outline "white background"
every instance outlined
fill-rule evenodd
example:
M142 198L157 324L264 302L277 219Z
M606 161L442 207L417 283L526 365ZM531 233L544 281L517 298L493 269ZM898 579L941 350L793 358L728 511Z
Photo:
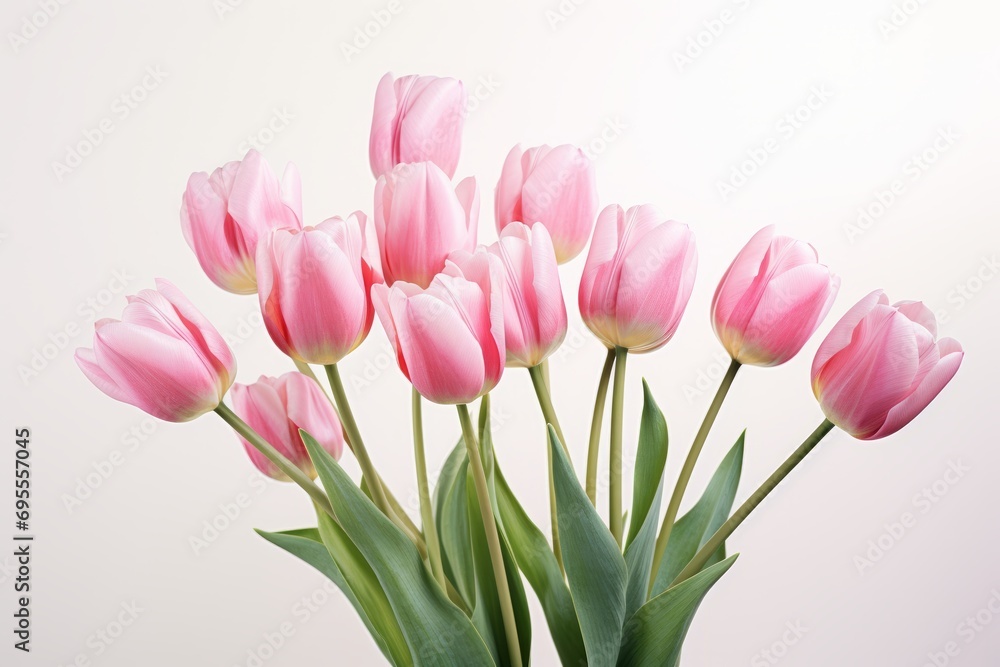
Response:
M767 222L813 243L844 283L831 315L801 355L783 367L741 372L694 475L690 505L742 428L749 428L740 502L822 418L807 382L812 353L835 319L870 289L885 287L891 299L923 299L946 318L941 331L962 341L968 356L954 381L915 423L886 441L858 444L842 434L831 436L734 536L729 547L743 555L707 598L689 634L684 663L691 666L773 665L759 652L773 645L787 667L922 665L953 640L959 650L949 665L992 666L1000 655L1000 616L969 633L961 624L999 594L996 494L1000 458L991 426L996 407L998 254L998 4L909 0L898 30L879 29L893 14L892 0L804 3L791 0L581 4L520 1L488 4L399 0L389 23L348 59L343 50L386 4L247 1L233 8L210 1L66 3L35 32L23 26L40 10L37 0L4 2L0 54L4 99L0 276L4 289L3 471L10 471L15 425L34 429L34 652L27 657L12 650L10 558L0 556L2 664L133 666L245 665L267 635L288 622L294 632L264 665L381 664L378 652L343 597L336 593L305 623L293 608L323 584L321 576L252 533L307 525L310 506L294 488L259 482L232 434L213 414L188 425L162 424L97 392L72 363L72 348L90 343L94 313L86 300L104 301L98 317L117 316L125 302L114 272L125 272L128 293L150 286L157 275L172 279L236 344L242 383L291 368L256 320L257 303L213 288L182 239L177 212L187 175L239 157L253 134L276 170L292 159L303 172L307 221L372 208L367 142L375 84L385 71L458 76L482 96L468 118L459 176L476 174L483 192L481 239L493 240L492 189L512 144L577 143L595 153L601 204L651 202L694 228L700 251L699 281L680 332L665 349L630 361L625 442L633 448L645 375L668 418L672 439L667 474L671 484L724 365L706 313L715 283L746 238ZM406 386L376 325L368 341L343 364L356 411L379 470L416 514ZM539 526L548 527L542 424L525 371L511 371L496 392L498 457ZM562 269L572 322L567 352L552 360L554 398L581 473L590 411L604 350L582 327L574 304L582 257ZM435 471L460 431L452 408L426 409L430 468ZM727 199L717 186L770 137L779 149ZM250 503L209 546L196 553L189 542L243 493ZM114 130L61 179L54 166L107 117ZM913 497L942 478L952 462L969 468L924 514ZM849 235L851 224L897 179L902 192L866 230ZM535 604L534 665L556 664L542 615ZM95 636L133 602L143 609L111 646ZM892 548L862 574L856 562L880 538ZM12 529L11 492L0 491L0 536ZM918 521L897 540L882 535L906 511ZM167 74L154 89L132 93L149 67ZM777 124L797 109L807 119L790 137ZM934 139L949 128L959 138L935 155ZM787 622L807 629L794 644L782 644ZM830 99L801 111L815 87L825 87ZM705 44L687 64L677 62L691 40ZM276 112L292 118L276 133L265 132ZM121 95L144 97L123 118ZM932 163L914 173L912 159L927 150ZM108 479L93 476L117 450ZM34 35L14 45L8 33Z

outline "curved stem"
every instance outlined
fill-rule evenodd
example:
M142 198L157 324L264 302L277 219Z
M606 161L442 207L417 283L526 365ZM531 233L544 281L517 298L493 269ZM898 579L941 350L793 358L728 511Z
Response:
M459 403L458 410L475 486L485 532L502 614L511 666L521 667L522 663L515 619L508 580L502 554L499 537L493 512L489 489L474 429L467 405Z
M586 492L593 505L597 506L597 477L599 457L600 441L604 413L611 374L615 358L615 353L614 349L609 349L599 382L592 419L588 452L586 476Z
M223 402L214 411L240 435L272 462L288 477L307 492L316 504L325 512L336 520L336 516L329 500L325 493L300 469L277 450L229 408Z
M777 486L819 443L834 427L833 423L825 419L813 432L782 464L740 507L716 532L697 553L671 584L673 586L689 578L700 571L704 565L725 541L747 517Z
M545 375L546 375L543 365L539 364L528 369L536 395L544 417L547 423L552 425L567 457L571 461L569 449L553 405L551 399L549 388Z
M656 542L649 585L651 591L655 582L682 500L697 460L727 394L741 365L735 358L731 362L691 446L673 491L662 523L661 530Z
M412 388L412 423L416 471L421 518L427 543L427 551L433 573L442 589L446 589L446 581L442 563L440 546L432 510L427 473L423 433L421 396L417 390Z
M333 396L345 429L353 446L353 450L371 494L375 505L386 515L398 522L398 518L389 506L381 481L375 470L362 439L356 422L349 404L340 374L336 364L325 365Z
M622 498L622 438L625 379L626 363L628 350L618 346L615 350L614 377L614 386L612 403L609 484L609 525L611 532L620 547L622 543L623 533Z

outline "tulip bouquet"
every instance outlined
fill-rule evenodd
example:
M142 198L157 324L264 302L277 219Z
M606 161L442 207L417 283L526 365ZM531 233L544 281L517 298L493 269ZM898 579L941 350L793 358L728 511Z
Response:
M316 507L315 527L260 535L319 570L343 591L388 662L394 665L521 666L531 662L531 631L525 581L538 598L561 661L566 665L677 665L684 637L703 596L733 564L724 542L776 486L836 425L858 440L878 439L896 432L923 410L956 373L964 352L955 340L937 337L935 317L918 301L891 302L878 290L847 311L819 347L812 366L812 387L825 418L777 470L733 512L745 445L740 436L691 510L677 516L703 445L740 367L781 365L799 352L830 310L840 284L810 245L764 228L752 237L722 277L711 305L713 330L733 360L689 450L661 518L667 445L666 421L645 384L630 508L623 507L623 407L628 355L652 353L670 341L681 321L695 281L697 258L692 228L664 217L652 205L598 207L594 166L573 146L514 148L507 157L495 192L496 242L477 246L479 190L472 177L452 184L460 152L466 94L461 82L445 78L385 75L377 88L369 158L376 179L372 218L359 211L303 227L300 178L292 165L279 180L258 153L190 178L181 205L183 235L212 283L235 294L257 294L267 332L298 370L237 385L235 356L217 330L173 285L164 280L130 298L120 320L97 321L93 348L77 351L78 366L102 392L167 421L183 422L213 410L234 429L254 465L271 478L298 484ZM376 315L413 390L411 410L420 524L409 517L375 468L337 365L366 339ZM492 445L489 393L511 368L528 370L547 429L537 452L549 468L551 536L542 533L515 497L504 475L516 470ZM569 448L550 394L546 361L565 338L568 319L558 267L579 255L590 244L578 292L579 314L608 352L599 376L587 450ZM432 491L428 481L422 423L423 401L457 406L459 437ZM607 524L597 509L598 460L609 388L611 392ZM361 468L357 484L338 463L346 444ZM586 456L583 483L570 461ZM324 367L329 395L312 366Z

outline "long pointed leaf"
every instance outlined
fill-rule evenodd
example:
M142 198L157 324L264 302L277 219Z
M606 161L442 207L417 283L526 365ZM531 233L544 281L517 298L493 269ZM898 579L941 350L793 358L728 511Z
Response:
M568 583L578 616L590 667L604 667L616 664L625 619L627 574L625 564L617 544L581 487L551 426L549 432L549 446L552 453L557 507L557 520Z
M495 665L487 647L471 622L460 609L451 603L428 571L416 549L404 533L400 530L372 504L335 460L307 433L300 431L321 481L338 513L342 527L374 571L394 611L411 651L416 666Z
M531 520L510 489L498 465L495 470L495 483L499 512L510 541L511 549L519 567L534 590L544 612L553 641L563 665L586 666L586 650L572 597L564 579L554 554L544 534Z
M318 529L311 528L273 533L257 530L256 532L265 539L304 561L329 578L347 597L385 657L394 665L400 667L414 664L390 609L388 618L380 617L374 605L364 604L354 592L321 539ZM384 630L386 625L395 625L395 630L401 643L388 644L383 635L391 636L393 632ZM382 632L375 625L383 626Z
M647 667L651 666L674 667L678 665L682 645L695 614L706 593L731 566L738 555L734 555L724 561L704 570L653 598L637 611L625 627L618 667Z
M732 508L741 474L745 436L744 432L722 461L696 505L675 523L660 570L657 575L653 589L654 596L667 589L679 573L722 524L727 520ZM724 544L706 564L706 568L725 559Z

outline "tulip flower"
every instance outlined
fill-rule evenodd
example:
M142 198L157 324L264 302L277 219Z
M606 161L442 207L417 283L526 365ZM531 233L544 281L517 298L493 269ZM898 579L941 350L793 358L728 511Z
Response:
M433 277L444 269L446 257L458 250L472 251L476 244L479 206L479 192L474 178L466 178L454 189L446 174L432 162L398 165L390 173L380 177L375 187L374 224L380 255L381 269L387 284L400 280L426 288Z
M449 404L467 404L492 389L499 381L504 369L505 355L503 312L503 278L499 260L481 249L463 260L461 267L450 261L425 290L408 282L397 282L391 287L377 284L372 290L375 309L395 351L400 369L422 396L436 403Z
M459 157L467 103L467 96L463 83L455 79L412 75L394 79L390 72L380 80L376 93L369 149L371 169L376 178L391 172L393 168L402 163L433 162L450 178L454 177Z
M634 206L625 212L616 204L605 208L599 216L579 289L579 305L584 321L594 334L609 348L625 348L632 352L649 352L663 346L674 334L690 297L696 272L697 258L693 234L686 224L667 220L651 205Z
M827 314L839 289L840 281L826 266L818 263L817 253L811 245L788 237L775 235L774 225L759 230L734 259L717 288L712 305L712 319L715 333L733 359L740 363L761 366L775 366L786 362L798 353Z
M163 279L156 279L156 290L143 290L129 298L120 320L103 319L96 322L93 348L78 348L75 355L76 363L91 382L111 398L133 405L160 419L173 422L189 421L217 407L232 383L236 370L235 357L221 335L175 286Z
M586 245L591 233L598 206L594 165L591 160L579 149L569 145L561 145L553 148L545 145L525 150L519 144L511 150L506 159L495 192L495 218L498 232L512 222L543 223L551 236L558 262L562 264L576 257Z
M544 225L537 223L530 227L520 222L506 226L501 232L499 241L488 247L488 252L501 260L504 277L504 320L507 366L530 368L538 365L560 346L565 337L567 329L567 315L558 273L558 268L551 239Z
M219 287L236 294L250 294L256 291L255 255L259 240L276 228L301 228L301 185L298 171L291 162L286 168L281 185L258 151L250 150L242 161L229 162L209 175L201 171L191 175L182 199L181 220L184 236L206 274Z
M292 371L277 378L262 376L255 383L248 385L237 383L232 386L231 395L233 411L256 432L307 475L313 479L317 476L299 433L299 429L306 431L335 459L340 459L344 443L342 427L336 412L321 388L314 380L299 372ZM263 474L281 481L291 481L280 469L242 436L238 436L252 462Z
M294 359L305 363L334 364L360 345L369 332L374 315L370 297L371 286L382 279L369 259L369 250L364 236L365 215L356 211L345 220L335 217L303 230L287 229L275 230L261 246L257 258L260 305L267 331L280 350Z
M937 339L937 324L933 313L921 302L903 301L891 305L882 290L876 290L865 297L842 317L819 347L812 366L813 391L829 421L858 439L871 440L891 435L910 422L932 401L956 373L964 355L961 345L952 338Z

